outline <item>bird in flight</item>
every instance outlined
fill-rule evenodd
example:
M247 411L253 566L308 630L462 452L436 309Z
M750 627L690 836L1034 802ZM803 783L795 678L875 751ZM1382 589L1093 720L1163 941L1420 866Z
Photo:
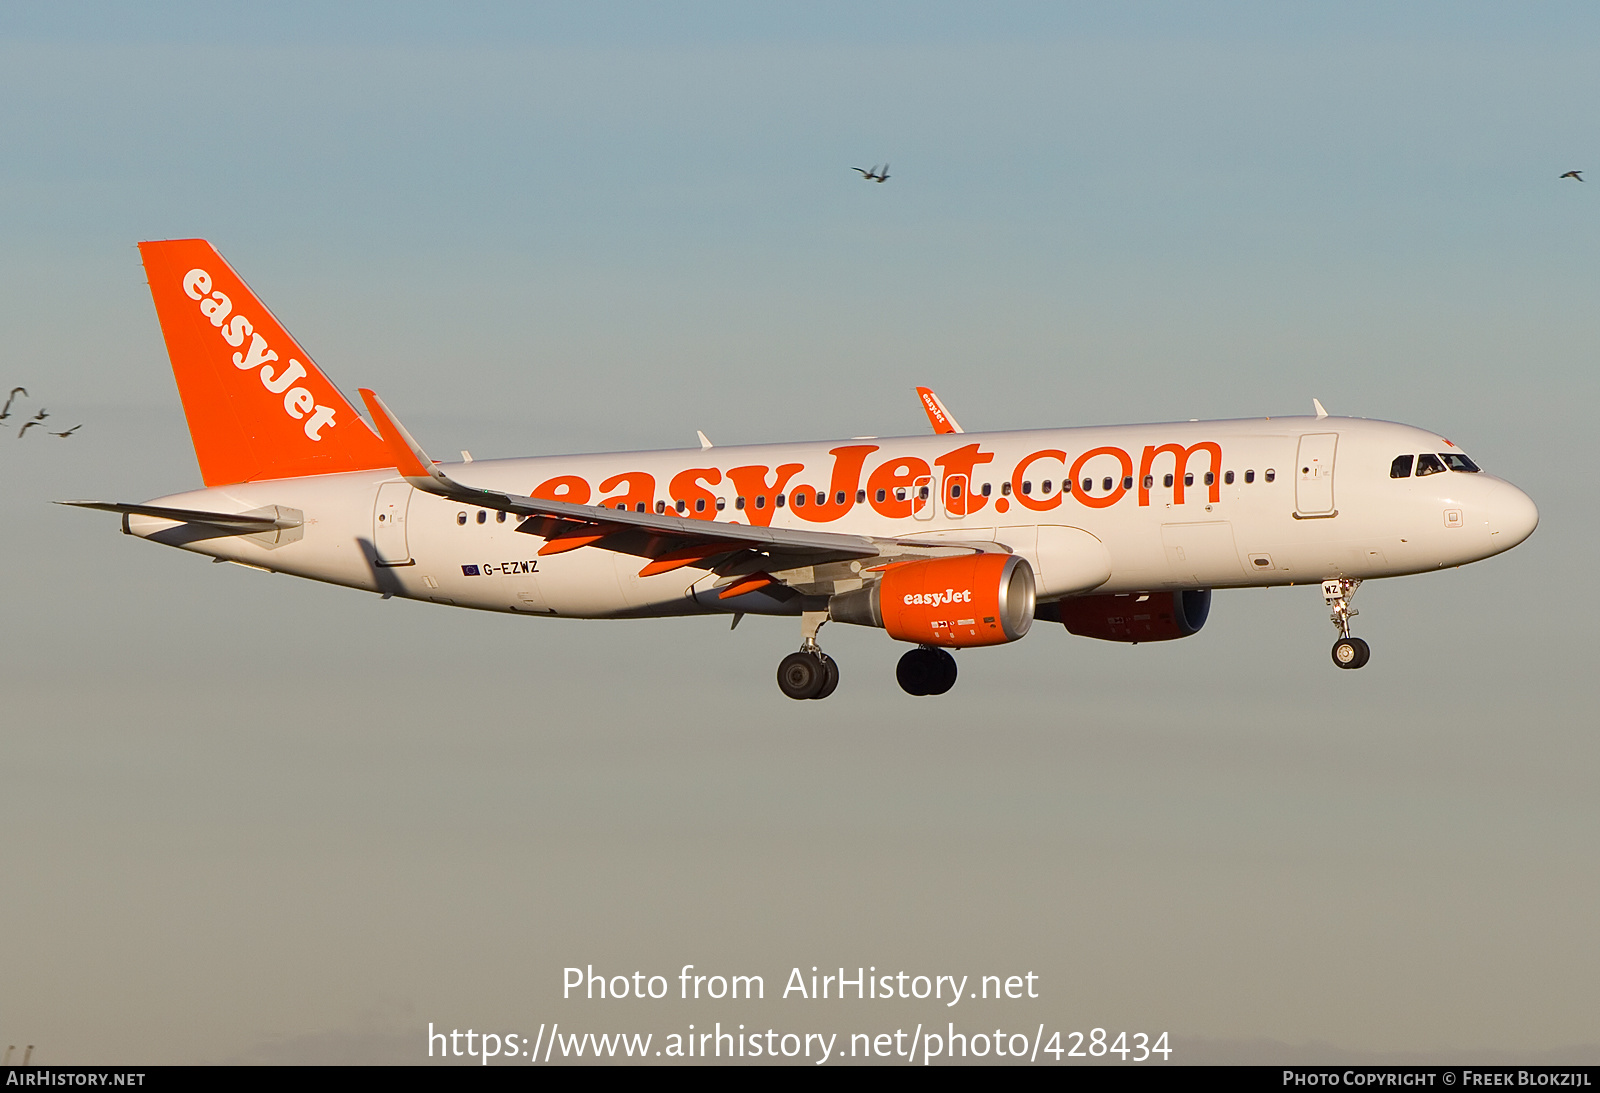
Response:
M1571 178L1581 182L1584 181L1582 177L1582 172L1578 170L1573 170L1565 173L1558 177L1562 179Z
M881 169L875 165L870 171L857 167L852 168L860 173L865 180L874 181L880 184L884 182L890 177L888 173L889 164L885 163Z
M36 423L44 421L50 415L46 409L42 408L34 417L32 421Z
M24 436L28 429L40 425L40 422L36 420L30 420L25 422L18 434L18 439L20 439Z
M26 389L21 387L14 387L6 401L3 410L0 410L0 421L9 418L11 405L19 393L26 397L27 393Z
M53 432L52 435L63 438L68 437L82 427L81 423L67 430L59 432Z

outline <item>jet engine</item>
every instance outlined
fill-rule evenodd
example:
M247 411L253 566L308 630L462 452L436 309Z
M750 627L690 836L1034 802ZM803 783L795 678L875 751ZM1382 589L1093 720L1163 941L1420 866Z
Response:
M892 564L877 582L861 589L836 595L829 600L830 617L837 621L880 627L895 639L926 645L960 648L1008 643L1025 636L1033 619L1036 603L1034 575L1030 564L1020 556L997 552Z
M1208 617L1211 599L1210 588L1170 592L1092 595L1062 599L1057 606L1061 621L1072 634L1098 639L1133 643L1169 640L1190 636L1200 630Z

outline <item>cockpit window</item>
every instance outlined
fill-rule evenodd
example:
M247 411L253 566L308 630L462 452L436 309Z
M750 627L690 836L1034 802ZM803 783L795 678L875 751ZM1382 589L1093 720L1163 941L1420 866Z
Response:
M1440 457L1451 471L1470 473L1479 473L1480 469L1470 458L1461 453L1440 453Z
M1395 457L1391 465L1390 477L1394 479L1407 478L1411 476L1415 456L1407 454Z
M1422 453L1417 459L1416 475L1420 477L1444 472L1446 469L1444 465L1436 455L1428 453Z

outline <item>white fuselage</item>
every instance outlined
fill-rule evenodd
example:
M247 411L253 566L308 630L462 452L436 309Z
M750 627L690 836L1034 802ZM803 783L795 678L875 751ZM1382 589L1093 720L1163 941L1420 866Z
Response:
M1295 417L907 437L485 461L448 465L448 475L466 485L582 503L683 512L683 517L885 537L998 543L1029 558L1040 574L1040 600L1076 593L1261 586L1394 576L1460 565L1508 550L1533 532L1538 513L1526 494L1492 474L1459 471L1391 478L1396 456L1460 452L1438 434L1401 424L1347 418ZM579 617L638 617L741 610L789 613L800 608L759 594L719 601L708 570L690 567L641 579L642 559L595 546L540 557L543 538L518 531L519 519L414 490L391 470L241 483L160 498L159 505L241 514L273 506L303 512L303 526L288 532L244 537L135 514L124 519L128 532L229 561L397 596L488 610ZM1081 543L1092 543L1102 561L1085 566Z

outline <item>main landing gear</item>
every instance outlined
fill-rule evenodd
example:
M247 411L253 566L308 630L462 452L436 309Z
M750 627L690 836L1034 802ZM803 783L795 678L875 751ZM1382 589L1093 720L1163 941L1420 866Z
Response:
M840 674L836 662L820 650L816 637L821 626L827 621L827 612L804 612L802 616L802 646L800 650L785 657L780 663L777 674L778 685L785 695L795 700L822 699L831 695L838 685Z
M783 658L778 667L777 680L780 690L788 697L798 700L822 699L831 695L838 685L840 674L836 662L821 650L816 635L827 619L827 612L804 612L802 616L802 649ZM950 653L942 648L923 645L910 650L901 657L896 670L897 681L906 693L916 696L943 695L952 688L957 678L957 665Z
M1349 619L1359 613L1349 603L1361 582L1357 579L1329 579L1322 583L1323 594L1331 612L1330 619L1339 630L1340 636L1333 646L1331 655L1335 664L1342 669L1357 669L1365 665L1370 658L1370 648L1363 639L1351 637Z
M929 696L946 694L953 686L957 677L957 667L955 659L944 649L924 645L913 649L904 654L898 663L896 671L897 680L904 691L912 696Z

